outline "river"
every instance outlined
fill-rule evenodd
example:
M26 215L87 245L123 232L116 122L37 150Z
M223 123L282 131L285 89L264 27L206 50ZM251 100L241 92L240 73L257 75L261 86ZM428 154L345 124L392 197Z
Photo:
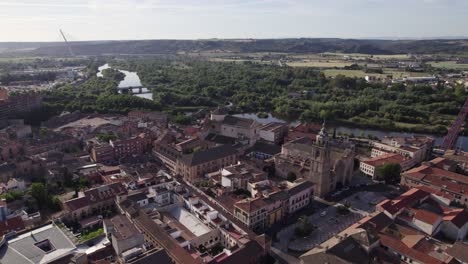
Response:
M369 129L353 128L338 126L336 128L337 133L342 133L358 135L363 134L364 136L371 135L375 137L381 138L385 136L402 136L423 135L425 134L421 134L402 132L395 132L375 130ZM123 70L118 70L125 74L125 78L119 83L119 87L131 87L142 86L140 79L137 73ZM243 114L238 114L234 116L237 116L247 118L254 119L263 124L271 122L279 122L286 123L286 121L275 117L270 114L269 113L267 118L259 118L256 114L248 113ZM460 136L456 146L460 146L464 151L468 151L468 136ZM133 94L136 96L147 99L152 100L152 94L150 90L146 88L143 88L142 94ZM439 145L443 142L443 137L434 135L427 135L433 137L436 141L435 145ZM107 63L98 68L99 72L98 71L97 76L103 76L101 71L110 67ZM134 89L135 92L138 92L138 89Z
M403 132L396 132L376 130L371 129L353 128L345 127L341 126L337 126L336 129L337 133L353 134L357 136L363 134L364 136L371 135L380 139L386 136L401 136L408 137L414 135L423 135L430 136L435 138L435 145L440 145L442 142L444 137L435 135L423 134ZM270 114L269 113L267 118L259 118L255 113L251 113L247 114L236 114L235 116L253 119L260 123L265 124L271 122L277 122L286 123L286 121L275 117ZM459 136L456 146L460 146L464 151L468 151L468 136ZM329 128L332 129L333 127Z
M118 87L135 87L142 86L140 79L137 73L118 69L121 72L125 74L125 78L119 83ZM140 94L134 94L134 96L136 96L147 99L152 100L152 94L150 90L146 88L142 88L142 93ZM106 69L111 68L109 64L105 64L101 66L97 69L99 70L97 74L98 77L102 77L102 71ZM138 93L140 89L133 89L133 91L131 92Z

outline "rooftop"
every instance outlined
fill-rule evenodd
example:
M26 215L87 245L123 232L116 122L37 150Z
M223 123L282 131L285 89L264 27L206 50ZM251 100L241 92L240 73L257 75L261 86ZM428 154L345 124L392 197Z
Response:
M3 263L28 264L33 263L49 263L72 254L76 247L70 240L59 228L52 224L50 224L40 228L27 232L8 241L8 244L3 246L0 250L0 262Z
M266 143L261 141L257 141L253 146L246 151L246 153L253 152L259 152L271 155L273 155L277 154L281 152L281 147L277 145Z
M392 163L397 163L399 164L407 160L406 159L406 158L399 154L393 153L390 153L379 156L366 160L360 161L363 163L370 165L370 166L379 167L385 164Z
M188 155L183 155L182 160L186 165L190 166L194 166L205 163L210 161L219 159L233 155L237 155L238 154L236 149L229 145L223 145L209 149L196 152Z
M113 199L117 195L126 193L126 190L120 182L116 182L110 184L104 185L84 191L83 196L66 201L64 204L67 207L72 211L76 210L83 207L87 206L93 203L103 201L101 200Z
M240 127L245 128L250 128L255 122L253 119L243 118L229 115L224 118L223 123L224 124L232 126Z
M433 176L433 179L438 178L442 181L444 178L448 179L453 180L459 183L468 184L468 177L463 175L442 169L437 167L433 164L429 163L425 163L427 164L411 169L401 175L403 176L413 178L417 180L425 180L431 176Z
M176 219L196 236L200 236L205 234L211 231L211 229L201 222L198 218L193 215L188 211L182 207L174 207L168 212Z
M134 236L137 235L141 234L140 232L128 218L124 215L117 215L110 219L108 219L104 220L106 224L107 225L111 226L115 229L112 233L114 237L118 240L124 240Z
M456 241L453 246L446 251L448 254L463 262L468 262L468 245L466 242Z
M299 193L307 189L312 188L314 184L312 182L308 181L303 181L298 183L288 190L289 195L293 196L294 195Z
M286 124L277 122L272 122L267 124L266 124L260 127L260 130L269 131L273 131L284 128Z
M393 200L385 200L378 204L377 207L379 207L383 209L393 215L394 214L398 212L402 209L408 207L424 198L428 197L430 195L429 193L419 189L415 188L412 189L406 192L397 198Z
M205 140L219 144L227 144L234 145L236 142L236 138L231 137L213 133L209 133L205 138Z
M240 201L235 204L234 206L248 213L254 212L266 207L267 205L267 203L265 202L263 197L259 198L253 199L248 198Z

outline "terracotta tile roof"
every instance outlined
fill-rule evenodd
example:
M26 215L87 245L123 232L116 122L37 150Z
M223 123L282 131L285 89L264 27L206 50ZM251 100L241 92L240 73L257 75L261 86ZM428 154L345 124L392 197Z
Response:
M429 264L443 264L444 262L414 249L409 247L406 245L400 240L385 234L380 234L380 240L382 245L387 247L401 254L409 257L422 263Z
M427 223L431 225L433 225L442 218L438 215L434 213L430 212L426 210L418 209L411 209L415 214L414 213L414 218L425 223Z
M218 203L219 203L230 212L233 212L234 210L234 204L242 200L236 196L229 194L225 194L218 197L217 198Z
M412 204L430 195L429 193L424 191L417 188L413 188L403 194L396 199L394 200L389 200L387 199L383 201L377 205L377 208L381 208L386 211L393 215L394 214L400 211L401 209L406 208Z
M409 170L401 175L403 176L413 178L418 180L422 180L429 176L433 176L432 180L433 179L437 178L442 179L440 178L445 178L456 181L461 183L468 184L468 176L466 176L456 173L427 165L422 165L422 166Z
M423 186L418 186L417 188L424 191L435 195L438 196L446 198L450 200L454 199L454 196L448 193L432 188L428 186L422 185Z
M123 185L119 182L115 182L110 184L104 185L84 191L84 196L72 199L64 202L65 207L72 211L79 209L92 204L100 202L105 200L114 199L117 195L126 194L127 192Z
M464 225L468 223L468 213L466 210L462 209L456 209L449 212L446 212L444 217L443 218L444 221L449 221L459 228L463 227Z
M468 263L468 244L460 241L457 241L452 247L446 250L446 253L465 263Z
M412 248L417 244L423 239L426 237L423 235L406 235L401 241L407 246L411 248Z
M87 197L83 196L84 197L80 197L73 199L69 200L65 202L64 203L65 207L67 207L70 211L74 211L87 206L91 203Z
M378 167L388 163L396 163L400 164L408 160L400 154L393 153L389 153L366 160L360 161L363 163L367 164L371 166Z
M379 213L373 216L368 216L358 221L358 223L357 228L370 229L371 229L378 232L392 223L392 220L386 215L382 212Z
M237 202L234 206L246 212L251 213L259 210L266 207L268 205L263 199L265 198L261 197L251 200L253 199L247 199Z

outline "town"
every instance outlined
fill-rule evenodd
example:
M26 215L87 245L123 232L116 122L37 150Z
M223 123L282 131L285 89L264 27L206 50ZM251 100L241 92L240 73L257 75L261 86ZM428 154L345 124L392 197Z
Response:
M125 114L66 112L33 126L15 117L18 112L36 111L42 103L42 93L34 92L14 94L7 86L1 90L2 100L1 161L0 170L2 199L0 203L0 261L4 263L273 263L454 263L467 263L465 239L468 231L468 213L465 208L468 203L468 153L458 148L455 140L436 144L434 137L420 135L371 137L366 138L340 134L326 123L291 123L231 114L229 107L217 107L199 113L195 121L185 125L173 121L167 113L158 111L132 110ZM466 102L460 112L460 118L465 119L468 107ZM455 139L461 126L454 122Z
M0 264L417 264L468 264L468 0L353 0L314 1L310 0L70 0L24 0L0 2Z

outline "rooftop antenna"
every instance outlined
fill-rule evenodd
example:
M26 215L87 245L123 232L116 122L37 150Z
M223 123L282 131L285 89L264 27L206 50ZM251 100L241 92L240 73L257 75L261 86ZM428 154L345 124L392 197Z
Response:
M62 30L61 29L59 30L64 40L66 45L68 48L69 52L72 58L73 57L75 56L70 45L69 44Z

